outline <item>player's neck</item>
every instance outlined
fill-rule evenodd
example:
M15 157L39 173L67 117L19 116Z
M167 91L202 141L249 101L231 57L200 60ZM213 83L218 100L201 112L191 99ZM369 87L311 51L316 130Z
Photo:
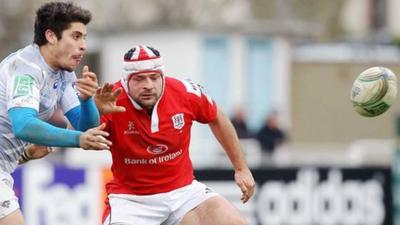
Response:
M152 108L144 108L144 109L147 115L148 114L151 118L152 112L154 107L150 107Z
M43 45L39 47L39 50L47 65L51 68L55 70L58 70L59 68L57 64L55 59L56 59L52 53L51 49L47 45Z

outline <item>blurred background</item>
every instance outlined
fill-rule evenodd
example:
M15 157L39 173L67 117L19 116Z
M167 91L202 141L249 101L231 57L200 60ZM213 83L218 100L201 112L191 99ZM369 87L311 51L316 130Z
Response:
M400 224L400 206L397 192L400 181L397 145L397 123L400 107L397 102L384 114L375 118L361 117L353 111L350 99L351 86L359 73L372 66L385 66L400 75L400 15L397 11L400 1L394 0L196 0L82 0L74 2L92 12L93 18L88 27L88 49L82 66L86 63L98 76L102 83L120 80L123 54L132 47L141 44L152 46L159 49L164 59L167 75L179 78L190 78L206 87L209 94L232 120L238 132L248 162L254 173L258 187L254 198L246 206L240 203L240 191L234 184L230 163L219 145L213 138L207 126L196 124L193 129L191 154L198 179L207 183L234 203L246 216L251 225L353 225ZM61 149L46 159L28 163L15 172L16 188L28 225L99 225L104 197L103 186L110 176L109 167L111 160L108 152L89 152L78 149ZM34 0L0 0L0 58L32 42L35 10L46 1ZM75 72L80 75L81 67Z

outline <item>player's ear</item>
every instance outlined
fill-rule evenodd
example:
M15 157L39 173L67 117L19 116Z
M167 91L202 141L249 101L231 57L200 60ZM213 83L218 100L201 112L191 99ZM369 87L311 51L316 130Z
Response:
M52 30L48 29L45 32L45 36L48 43L53 44L57 43L58 39L56 35Z

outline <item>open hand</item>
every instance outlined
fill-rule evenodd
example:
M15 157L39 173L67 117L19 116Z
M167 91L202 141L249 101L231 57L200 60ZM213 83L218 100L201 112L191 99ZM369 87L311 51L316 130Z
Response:
M115 112L125 112L125 108L121 106L117 106L116 103L118 97L121 93L122 92L122 88L121 87L117 89L113 92L114 85L113 84L105 83L102 88L98 88L94 97L95 102L98 109L101 114L107 114Z
M86 150L108 150L112 144L109 140L105 138L109 136L109 133L103 130L107 124L103 123L97 127L91 128L84 132L80 135L80 141L79 143L80 147Z

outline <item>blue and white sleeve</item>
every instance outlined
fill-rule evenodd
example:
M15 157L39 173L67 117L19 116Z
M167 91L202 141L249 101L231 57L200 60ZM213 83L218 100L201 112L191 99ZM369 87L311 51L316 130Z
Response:
M80 106L77 106L65 113L66 118L67 117L71 124L76 130L85 131L88 129L95 127L99 125L100 117L99 111L98 110L93 99L94 98L89 98L89 99L85 101L80 99Z
M8 110L8 115L10 119L12 126L13 132L16 137L24 141L40 145L48 146L63 147L79 147L79 139L82 132L78 131L65 129L56 127L37 118L37 111L31 108L23 107L15 107Z
M75 85L76 77L75 73L69 73L65 81L65 87L63 91L63 95L60 102L61 108L71 124L76 130L85 131L88 129L95 127L99 125L100 115L92 97L84 101L79 98L79 92L75 89Z

